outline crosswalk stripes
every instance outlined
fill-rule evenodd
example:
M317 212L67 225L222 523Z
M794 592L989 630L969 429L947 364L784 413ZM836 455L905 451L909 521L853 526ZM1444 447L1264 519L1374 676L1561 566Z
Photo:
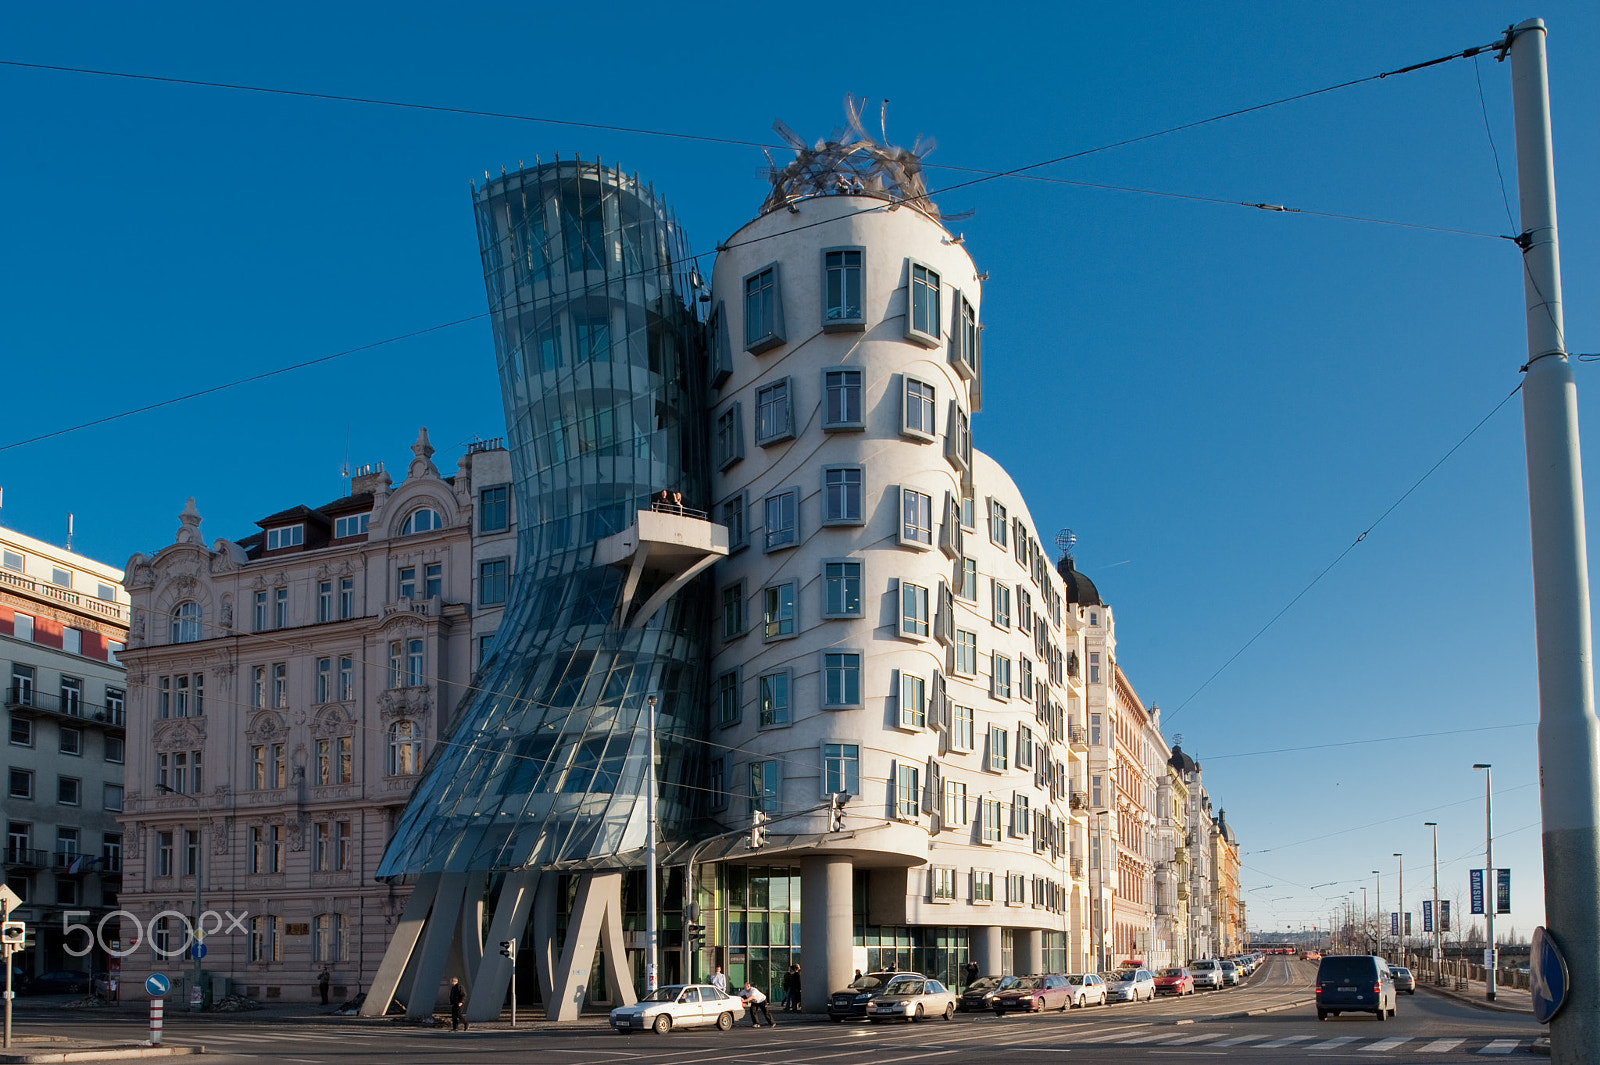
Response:
M1514 1039L1496 1039L1479 1050L1478 1054L1509 1054L1517 1049L1521 1041Z
M1416 1052L1423 1053L1442 1053L1450 1051L1463 1043L1464 1039L1457 1038L1455 1039L1437 1039L1416 1048Z
M1337 1037L1313 1044L1305 1049L1310 1050L1322 1050L1333 1049L1356 1041L1361 1037L1351 1036L1346 1036L1342 1037Z
M1255 1049L1270 1048L1278 1048L1290 1046L1296 1043L1308 1041L1315 1037L1307 1036L1291 1036L1258 1045Z
M1388 1052L1411 1041L1410 1037L1392 1037L1377 1041L1360 1048L1364 1052Z
M1208 1045L1211 1047L1229 1047L1266 1038L1266 1036L1258 1034L1250 1035L1238 1036L1218 1041Z
M1177 1046L1201 1042L1214 1037L1214 1033L1203 1033L1196 1035L1190 1035L1170 1040L1163 1040L1156 1044L1164 1047Z

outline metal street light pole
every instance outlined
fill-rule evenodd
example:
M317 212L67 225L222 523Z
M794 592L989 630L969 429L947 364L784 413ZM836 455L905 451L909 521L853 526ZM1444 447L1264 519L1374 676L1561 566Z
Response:
M1368 900L1366 886L1362 886L1363 904L1363 912L1362 931L1363 943L1365 943L1367 932L1370 927L1368 913L1368 908L1367 904Z
M1404 964L1406 952L1405 938L1407 933L1406 926L1406 916L1403 903L1403 855L1400 851L1393 854L1399 862L1396 911L1397 933L1397 962Z
M1381 954L1383 949L1383 941L1384 935L1381 920L1382 911L1381 900L1381 875L1379 870L1371 870L1375 878L1375 900L1379 916L1379 923L1376 929L1376 952Z
M657 906L657 872L656 863L657 841L656 800L656 715L657 697L651 694L647 699L647 719L646 813L647 817L646 868L646 930L647 944L646 967L646 994L654 993L657 988L658 919Z
M1600 721L1596 717L1593 684L1591 616L1575 378L1565 350L1545 29L1542 20L1530 18L1507 31L1503 55L1509 52L1517 164L1528 357L1522 390L1529 500L1540 713L1538 739L1546 929L1566 958L1571 991L1566 1004L1550 1021L1552 1065L1574 1065L1589 1060L1600 1041L1600 758Z
M155 787L162 793L176 795L195 803L197 816L195 833L194 868L195 889L194 906L194 923L191 933L191 953L193 957L193 972L190 996L190 1007L193 1012L201 1009L203 998L197 998L195 992L200 989L202 977L202 963L199 950L204 932L202 924L202 883L203 847L202 818L199 800L193 796L159 783ZM184 850L187 854L187 840L184 840Z
M1473 766L1475 770L1484 770L1486 787L1485 796L1486 846L1484 895L1487 935L1489 944L1485 956L1486 984L1486 998L1492 1002L1496 997L1495 970L1497 966L1497 951L1494 928L1495 899L1494 870L1492 855L1492 765L1480 763Z
M1424 822L1425 826L1433 829L1433 873L1432 928L1434 934L1433 955L1433 965L1437 981L1442 959L1441 921L1439 911L1438 888L1437 833L1437 822Z

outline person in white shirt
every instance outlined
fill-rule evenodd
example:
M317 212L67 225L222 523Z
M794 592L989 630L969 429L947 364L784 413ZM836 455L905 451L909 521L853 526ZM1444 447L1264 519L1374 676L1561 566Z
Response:
M775 1027L775 1022L771 1016L767 1006L767 996L747 979L739 996L744 1002L749 1012L752 1027L760 1027L760 1019L764 1019L766 1026Z
M726 995L728 989L727 978L721 966L717 966L714 973L710 979L710 984Z

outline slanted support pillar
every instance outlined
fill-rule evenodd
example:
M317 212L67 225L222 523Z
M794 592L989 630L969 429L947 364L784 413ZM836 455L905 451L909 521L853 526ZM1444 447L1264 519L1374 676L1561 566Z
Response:
M621 873L582 874L569 918L565 945L553 976L554 992L547 1004L549 1020L577 1020L583 1006L592 963L597 950L605 956L608 986L614 1003L627 1005L637 1001L631 981L622 930Z
M493 919L486 942L483 947L466 1013L467 1021L490 1021L498 1018L513 971L512 961L499 953L499 944L507 940L520 941L532 909L535 890L541 878L537 871L516 871L505 875L495 904ZM538 950L532 950L518 962L520 966L541 968Z
M407 1018L431 1017L437 1005L439 988L457 936L457 926L468 877L460 873L441 874L432 910L426 922L419 954L414 962L415 970L407 1003Z
M408 899L360 1010L360 1015L366 1017L381 1017L385 1015L399 988L414 949L422 933L425 921L437 893L440 874L428 873L419 877Z

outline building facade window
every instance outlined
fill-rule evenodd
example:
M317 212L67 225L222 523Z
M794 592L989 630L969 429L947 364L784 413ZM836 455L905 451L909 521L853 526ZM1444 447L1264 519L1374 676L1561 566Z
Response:
M793 398L789 378L784 378L757 389L756 395L756 444L764 446L790 439L794 436Z
M267 530L267 550L277 550L293 546L301 546L304 542L304 524L276 528Z
M992 871L974 869L972 875L972 883L973 887L972 898L973 903L992 903L994 899L994 875Z
M975 712L973 707L951 704L951 744L956 750L971 751L975 746Z
M968 631L957 629L955 633L954 656L954 671L965 676L977 676L977 649L976 634Z
M730 670L718 676L716 682L717 725L722 726L736 724L740 718L739 685L737 670Z
M896 764L894 808L895 817L902 820L912 820L916 818L920 809L921 794L920 781L920 766L900 762Z
M970 820L968 805L968 790L965 782L946 780L942 816L945 827L957 828L966 826Z
M441 515L435 509L424 507L414 511L406 518L401 531L401 535L409 535L442 529L444 525Z
M823 525L860 525L864 520L863 491L864 469L859 466L830 466L823 469L824 506Z
M799 489L791 488L766 497L763 508L766 551L770 551L794 547L799 541Z
M251 962L276 963L281 960L281 945L279 931L279 917L271 915L257 915L250 918L249 947L249 958Z
M333 538L338 539L367 534L370 524L370 513L354 514L335 517Z
M996 725L990 725L988 732L988 739L985 768L991 772L1006 772L1009 768L1009 736L1007 730Z
M824 743L823 748L823 792L825 796L843 793L854 796L859 793L859 746L855 744L835 743Z
M926 441L935 440L937 433L935 417L936 388L931 384L906 375L903 386L901 430L903 434Z
M289 627L289 588L275 588L274 592L273 609L273 628L282 629Z
M745 336L745 349L752 354L760 354L785 342L781 290L779 282L779 264L774 263L744 278Z
M58 778L58 793L57 804L71 806L81 806L82 794L82 783L80 779L72 777L62 776Z
M918 675L901 671L899 681L898 702L900 727L908 729L922 729L927 727L927 714L926 679Z
M417 571L415 566L402 566L397 569L396 590L396 597L402 599L413 600L417 599Z
M862 616L862 563L858 560L848 560L826 561L823 568L824 586L824 616L831 618L854 617Z
M760 727L784 726L791 723L790 685L790 674L784 671L762 675L759 680L760 694Z
M994 626L1010 629L1012 621L1012 598L1010 586L995 579L992 583L992 619Z
M332 581L320 581L318 585L317 600L317 619L319 623L331 621L334 617L334 597Z
M980 839L986 843L996 843L1002 838L1002 804L998 799L982 798L980 805Z
M727 640L736 638L744 633L746 628L744 583L741 581L721 589L721 629L723 639Z
M496 559L479 562L479 586L480 606L502 605L507 601L509 586L509 559Z
M854 651L823 651L822 669L823 677L822 708L827 709L843 709L856 708L862 705L861 687L862 653Z
M717 418L714 440L714 457L719 469L725 470L744 457L741 404L735 402Z
M1008 701L1012 696L1011 659L996 652L991 656L991 693L994 698Z
M864 417L863 371L856 369L831 369L823 372L823 428L827 431L853 430L865 428Z
M936 866L930 868L931 896L934 901L948 902L954 900L956 892L955 884L956 873L954 868Z
M390 725L388 732L388 747L387 770L389 776L413 775L420 770L422 749L420 731L415 724L409 721L399 721Z
M729 552L733 553L747 546L749 542L746 518L746 503L745 496L742 492L722 503L719 510L721 522L729 530Z
M905 331L907 338L929 347L936 347L942 342L941 297L941 283L939 274L922 264L913 261L908 263L909 277L908 314Z
M201 609L198 603L193 601L187 601L177 605L172 614L170 635L172 643L198 642L201 638Z
M931 629L929 591L926 587L902 580L900 584L901 614L900 635L920 639L928 637Z
M769 814L778 813L779 801L779 764L775 759L750 762L749 799L751 812L759 811Z
M344 619L351 619L354 615L354 578L343 578L340 583L340 603L339 618Z
M509 487L504 485L483 488L479 494L479 532L485 534L508 531L509 525Z
M80 678L63 675L60 679L59 689L60 707L61 711L72 716L82 716L83 706L83 682Z
M324 963L333 963L349 961L345 915L338 913L320 914L313 917L313 962Z
M824 330L861 329L865 326L863 298L864 288L864 248L837 248L823 250L824 289L823 326Z
M900 490L900 515L899 542L903 545L925 548L933 546L933 508L931 495L913 488L903 486Z
M763 613L764 635L768 640L793 636L797 629L795 594L795 583L788 582L768 587L763 590Z

